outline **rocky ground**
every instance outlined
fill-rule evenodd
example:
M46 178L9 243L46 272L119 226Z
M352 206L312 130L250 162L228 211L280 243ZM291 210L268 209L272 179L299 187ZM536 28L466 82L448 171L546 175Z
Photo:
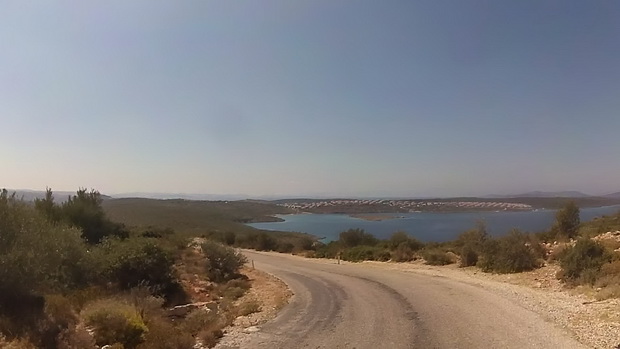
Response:
M238 300L238 304L253 304L255 301L259 306L259 311L244 316L240 316L236 318L231 326L227 327L224 331L225 335L215 347L220 349L235 348L239 346L238 341L246 334L257 331L258 326L276 317L279 310L288 303L292 293L285 283L279 279L267 273L254 269L250 266L245 268L242 272L252 281L252 287L243 297Z

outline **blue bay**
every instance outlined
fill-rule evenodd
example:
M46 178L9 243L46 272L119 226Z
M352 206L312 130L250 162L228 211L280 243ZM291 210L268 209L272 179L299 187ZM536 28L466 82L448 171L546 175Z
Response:
M424 242L434 241L439 242L451 240L458 236L462 232L475 227L476 222L480 220L486 222L488 233L494 236L504 235L514 228L529 232L537 232L549 229L555 220L555 210L538 210L519 212L472 212L450 213L433 213L427 212L390 214L401 218L389 219L378 221L369 221L340 214L304 214L284 215L278 216L286 220L282 222L254 223L248 225L259 229L302 232L325 238L321 241L327 242L338 239L339 233L351 228L360 228L382 239L388 238L391 234L397 231L405 231L410 235ZM598 216L613 214L620 210L620 205L612 206L581 209L581 220L586 221Z

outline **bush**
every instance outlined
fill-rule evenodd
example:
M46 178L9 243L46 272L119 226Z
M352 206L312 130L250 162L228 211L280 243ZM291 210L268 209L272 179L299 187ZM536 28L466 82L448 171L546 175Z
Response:
M145 334L144 342L137 347L139 349L190 349L194 348L195 340L191 333L187 332L162 318L154 318L149 321L148 324L149 331Z
M342 254L341 258L346 261L357 262L367 260L387 261L390 257L390 253L384 249L377 247L362 245L345 250Z
M97 349L97 347L94 339L88 331L82 326L71 326L60 333L57 340L57 349Z
M80 231L61 225L55 225L49 222L31 207L11 196L4 190L0 195L0 281L0 295L17 295L30 293L43 294L52 291L61 291L84 283L83 277L85 273L83 269L86 247L80 237Z
M340 233L339 236L339 241L343 247L348 248L355 247L361 245L373 246L377 244L378 240L371 234L367 233L362 229L350 229Z
M447 265L453 263L453 262L449 255L444 251L437 249L427 249L422 251L422 256L427 264L432 265Z
M145 336L148 331L147 327L136 309L130 305L117 300L109 299L96 302L87 307L83 312L83 316L87 325L92 327L96 344L100 346L106 345L121 344L128 349L136 348L141 343L145 340Z
M244 302L239 306L238 313L239 316L246 316L261 311L261 307L259 302L255 300L249 300Z
M414 252L413 250L407 242L401 242L393 252L392 251L391 257L392 261L397 262L408 262L414 260Z
M540 266L537 254L533 247L532 239L527 235L522 233L517 230L513 230L509 235L496 239L487 239L484 244L480 260L477 265L485 272L510 273L514 273L532 270Z
M147 286L160 295L169 296L176 292L179 287L175 277L173 267L175 258L173 254L159 245L155 239L133 238L128 240L106 239L96 251L103 269L104 280L112 280L118 283L121 289L129 289L140 286Z
M576 242L575 246L564 249L558 257L562 269L558 274L558 278L566 282L577 284L594 284L598 274L604 264L611 261L611 254L598 242L586 238L582 238Z
M5 349L36 349L36 348L33 344L26 340L25 339L21 339L9 340L0 334L0 348Z
M401 249L406 246L409 250L414 251L419 250L424 247L424 244L418 240L410 236L406 233L401 231L402 232L397 232L393 234L388 241L388 245L391 250L395 250L400 247Z
M235 279L229 281L221 287L220 292L224 297L230 299L235 300L243 296L246 292L251 286L250 282L246 280Z
M556 234L556 235L567 239L574 238L578 235L580 223L579 208L574 201L570 201L562 208L556 212L556 221L552 229Z
M477 264L484 245L488 237L486 230L486 225L483 221L479 221L476 228L460 234L455 242L456 248L458 249L460 257L460 266L463 267L473 266Z
M460 266L463 267L475 266L478 262L479 257L478 250L474 248L471 244L467 244L461 248L460 255Z
M210 280L216 282L222 282L230 280L238 276L240 268L247 262L247 258L243 255L232 248L212 241L207 241L202 246L202 250L207 260L207 274Z

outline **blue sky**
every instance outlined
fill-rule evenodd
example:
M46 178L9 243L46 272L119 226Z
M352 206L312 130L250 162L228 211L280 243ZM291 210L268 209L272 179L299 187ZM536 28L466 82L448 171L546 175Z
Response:
M594 195L620 190L620 136L620 1L318 1L135 1L3 1L0 5L0 128L0 187L69 190L91 186L105 193L156 192L267 195L373 196L448 196L522 192L534 190L580 190Z

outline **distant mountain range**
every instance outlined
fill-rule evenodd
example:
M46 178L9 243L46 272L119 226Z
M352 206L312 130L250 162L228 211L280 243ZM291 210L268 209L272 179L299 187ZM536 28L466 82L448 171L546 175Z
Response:
M490 195L486 197L491 198L523 198L546 197L551 197L574 198L581 198L588 197L592 196L581 192L577 191L561 191L553 192L537 191L527 192L528 193L505 195Z
M616 193L609 194L604 196L604 197L609 198L616 199L620 199L620 192L616 192Z
M109 195L102 195L103 199L126 198L174 199L218 201L232 200L244 200L249 199L271 201L284 201L292 199L301 200L294 196L279 196L275 195L271 196L257 196L237 194L238 195L212 194L163 193L137 192ZM591 198L597 197L612 199L620 199L620 192L596 196L590 195L577 191L560 191L554 192L536 191L526 193L505 195L497 194L482 196L480 198L494 199L509 198ZM8 189L9 193L16 192L18 198L22 198L27 201L33 201L36 199L41 199L45 197L45 191L21 189L16 190ZM69 196L75 195L75 191L54 191L53 193L57 202L65 202ZM318 198L308 198L307 200L311 201L318 200ZM382 198L365 198L363 199L380 199Z
M21 189L13 190L15 189L7 189L9 194L16 193L16 197L24 200L25 201L33 201L36 199L41 199L45 198L46 192L44 191ZM75 195L77 193L74 191L53 191L55 202L60 203L67 201L69 196ZM102 195L103 200L112 198L107 195Z

